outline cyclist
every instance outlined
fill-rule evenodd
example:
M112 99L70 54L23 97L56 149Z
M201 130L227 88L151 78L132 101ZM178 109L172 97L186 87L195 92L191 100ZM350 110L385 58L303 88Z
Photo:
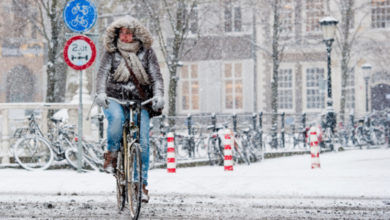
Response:
M155 98L152 104L143 108L140 115L140 143L142 150L142 171L143 185L142 202L149 202L147 186L149 163L149 126L150 118L161 114L164 104L164 98L163 79L160 70L157 58L154 51L151 47L153 41L150 33L139 21L132 17L126 16L115 21L107 27L103 40L105 50L102 57L96 80L96 103L104 109L104 113L108 121L107 134L107 151L104 155L104 169L108 172L112 172L116 167L118 153L122 137L122 130L125 119L129 117L125 112L122 106L114 101L108 101L106 97L112 97L123 101L128 100L133 100L144 101L153 97Z

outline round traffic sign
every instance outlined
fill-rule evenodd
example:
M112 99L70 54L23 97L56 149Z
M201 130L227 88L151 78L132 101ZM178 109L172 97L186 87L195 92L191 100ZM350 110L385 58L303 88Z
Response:
M82 70L87 68L92 65L96 57L96 48L92 40L89 38L83 35L78 35L71 38L66 42L63 53L65 62L72 68L76 70Z
M89 30L93 27L96 22L97 17L97 13L96 8L94 4L88 0L70 0L66 5L63 12L63 16L65 23L69 29L75 32L85 32Z

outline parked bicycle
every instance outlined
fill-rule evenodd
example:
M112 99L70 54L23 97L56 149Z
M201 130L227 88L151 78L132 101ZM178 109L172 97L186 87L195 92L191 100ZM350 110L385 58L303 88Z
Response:
M226 122L225 126L219 125L216 124L216 116L214 112L211 117L211 124L207 129L211 131L207 139L207 151L210 164L211 165L222 165L224 160L224 151L223 153L224 147L222 141L223 136L222 131L227 125L227 123Z
M87 141L84 139L82 139L82 152L81 165L81 169L86 170L90 170L90 169L98 171L103 171L103 163L104 165L103 155L107 145L107 139L103 138L104 134L104 114L100 113L90 118L99 120L98 121L99 133L99 137L98 141ZM78 139L76 136L75 140L76 144L73 147L66 150L65 155L69 163L74 167L78 167ZM86 120L90 120L89 114Z
M61 120L51 118L50 120L54 123L55 127L50 130L48 137L45 137L38 124L33 113L28 117L29 125L27 134L17 140L14 145L13 150L15 159L20 166L28 170L44 170L50 167L54 160L57 161L62 161L67 158L65 156L65 151L73 146L72 137L74 134L74 126L65 124L61 124Z
M167 133L173 130L169 126L165 121L165 114L158 118L160 118L159 128L159 132L154 134L150 136L149 141L150 139L150 160L149 164L150 169L151 169L157 166L155 165L159 163L164 163L166 162L167 150ZM151 129L149 130L152 130L152 126Z
M192 115L188 115L186 120L187 130L186 132L178 133L178 131L175 135L175 143L178 149L179 157L182 158L199 158L207 156L206 154L205 137L203 137L202 130L201 126L199 124L193 125Z
M361 149L363 145L364 146L376 145L380 145L385 143L385 127L378 124L373 123L369 116L367 114L364 119L360 119L357 126L355 130L355 142Z

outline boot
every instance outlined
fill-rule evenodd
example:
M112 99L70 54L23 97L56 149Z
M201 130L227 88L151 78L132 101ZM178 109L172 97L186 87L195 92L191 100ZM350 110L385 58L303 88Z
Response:
M149 198L150 198L148 194L148 189L147 191L146 186L147 185L143 184L142 189L142 201L143 203L147 203L149 202Z
M109 173L113 173L115 170L117 166L117 158L118 152L113 152L107 151L109 152L104 153L104 159L105 159L103 167L104 171Z

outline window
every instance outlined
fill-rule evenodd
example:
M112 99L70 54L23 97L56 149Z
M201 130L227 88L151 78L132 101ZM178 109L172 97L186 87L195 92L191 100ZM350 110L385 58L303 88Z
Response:
M182 110L199 110L199 86L198 71L198 67L195 63L191 65L184 65L181 70L181 75L180 82L181 80L182 102L181 104Z
M285 0L282 5L282 6L280 10L280 31L281 35L287 35L292 34L293 30L293 20L294 6L292 2L292 0Z
M225 100L225 109L233 110L234 109L242 109L243 107L243 90L242 69L242 64L240 63L235 63L234 65L232 64L225 64L224 69L224 78Z
M323 16L324 18L324 0L306 0L306 31L309 32L316 32L320 31L320 28L319 21Z
M346 89L345 108L348 109L355 109L355 96L354 79L354 70L352 69L347 76L346 86L345 91Z
M242 30L242 22L241 7L239 6L233 6L231 2L229 2L225 4L224 14L225 22L225 32L233 32L231 31L237 32L241 32Z
M279 70L278 79L278 108L281 109L293 109L293 87L292 70L290 69L281 69Z
M372 28L386 28L390 27L390 0L372 0L371 3L372 3L371 12L371 19L372 25L371 23Z
M306 70L306 84L307 96L306 94L307 102L307 108L310 109L318 109L325 108L325 85L326 83L324 79L324 69L322 68L310 68Z

